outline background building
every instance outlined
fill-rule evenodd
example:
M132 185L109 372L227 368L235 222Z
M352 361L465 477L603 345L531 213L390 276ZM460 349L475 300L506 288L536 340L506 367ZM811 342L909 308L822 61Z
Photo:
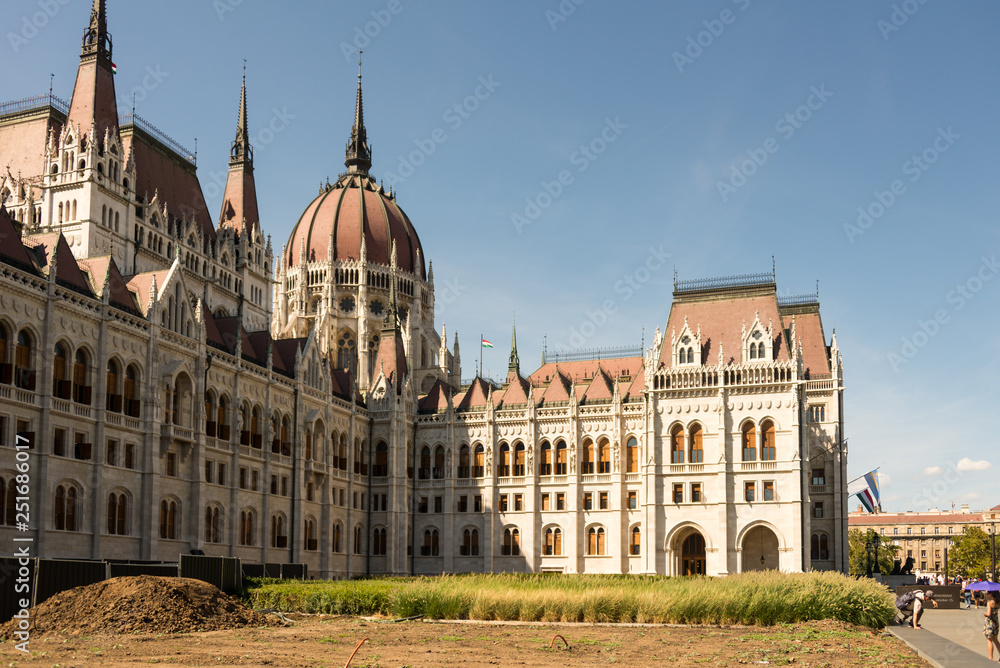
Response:
M507 379L461 381L460 352L435 325L433 275L413 223L372 176L360 81L343 173L307 206L277 258L258 218L244 80L222 209L215 220L208 215L191 154L137 116L118 117L104 0L95 0L83 43L74 95L68 104L49 95L0 106L0 160L7 168L0 190L0 411L2 534L15 534L13 447L19 440L32 445L32 518L39 556L172 560L190 549L262 561L304 562L318 576L479 571L534 571L723 574L762 569L848 569L842 362L835 335L827 343L816 297L778 298L774 274L676 283L665 329L647 349L548 357L535 372L522 376L514 332Z

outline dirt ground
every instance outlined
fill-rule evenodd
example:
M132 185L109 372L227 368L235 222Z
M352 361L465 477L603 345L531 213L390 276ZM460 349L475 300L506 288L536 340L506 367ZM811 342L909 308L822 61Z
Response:
M776 627L728 627L517 624L506 623L367 620L353 617L293 616L290 625L187 633L62 635L54 631L31 636L29 656L15 650L11 642L0 644L0 665L10 668L37 666L67 668L71 666L101 666L105 668L159 664L186 666L243 666L300 667L345 666L358 641L367 638L349 665L356 668L523 666L551 668L617 665L635 666L768 665L821 666L832 668L852 666L929 666L893 637L828 621ZM553 649L549 647L555 633L564 637L569 647L556 637Z

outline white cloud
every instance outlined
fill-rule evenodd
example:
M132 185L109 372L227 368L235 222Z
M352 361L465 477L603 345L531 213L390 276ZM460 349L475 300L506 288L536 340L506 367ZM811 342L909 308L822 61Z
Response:
M943 469L939 466L931 466L933 467L928 467L923 470L923 474L929 476L938 475L943 473Z
M891 484L891 480L888 474L887 474L880 471L877 473L879 485L880 488L890 486Z
M987 460L973 461L968 457L960 459L956 466L957 471L962 472L987 470L993 465Z
M958 497L963 500L978 500L982 498L982 494L975 492L964 494Z

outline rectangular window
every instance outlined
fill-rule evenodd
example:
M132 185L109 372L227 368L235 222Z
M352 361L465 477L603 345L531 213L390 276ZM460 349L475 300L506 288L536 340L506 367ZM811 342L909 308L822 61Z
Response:
M428 497L424 496L419 497L417 513L428 513Z
M605 510L609 509L609 496L608 492L599 492L599 507L601 510Z
M434 512L439 513L443 512L443 496L434 496Z
M53 444L53 454L57 456L64 457L66 452L66 429L56 428L54 429Z
M91 449L91 445L88 441L88 434L81 432L76 432L74 442L74 451L73 455L75 459L90 461L92 456Z
M940 532L940 527L934 527L934 534L939 534Z
M627 494L627 505L628 509L633 510L637 509L638 505L638 496L636 491L629 491Z
M499 497L499 512L508 512L508 494L501 494Z
M482 495L475 495L474 500L474 512L479 513L483 511Z
M565 493L556 493L556 510L565 510Z
M346 489L342 488L341 487L339 495L339 505L342 507L346 507Z
M814 405L809 407L809 422L813 423L825 421L825 405Z
M353 492L352 505L352 509L358 509L358 492ZM424 509L420 512L426 512L426 497L423 497L424 505Z
M118 441L115 439L108 439L106 451L106 464L112 466L117 466L118 458Z
M365 511L366 507L366 497L365 493L361 493L360 509Z
M468 495L460 495L458 501L458 512L467 512L468 508Z
M240 467L239 474L239 489L247 489L248 483L248 469L245 467Z
M920 533L921 535L925 535L926 533L926 527L921 527L920 529Z
M899 529L896 527L894 527L893 530L893 535L898 535L899 533Z
M583 510L589 510L593 509L593 494L589 492L585 492L583 495Z
M813 517L819 519L824 517L824 509L823 502L819 501L814 502L813 511Z
M251 474L251 481L252 491L259 491L259 482L260 484L259 475L259 470L253 470Z
M701 483L691 483L691 499L692 503L698 503L702 502L702 487Z
M29 450L34 449L34 433L31 429L30 422L27 420L17 419L15 424L16 432L15 445L22 445L26 443Z
M6 446L8 443L7 437L8 423L8 417L4 415L0 415L0 446Z
M550 495L546 493L541 495L540 509L543 511L547 511L550 510Z
M313 501L313 486L312 482L308 482L306 486L306 501ZM362 494L362 504L364 503ZM242 476L242 470L241 472L241 478Z
M825 485L825 468L812 468L812 479L811 484L817 486Z
M125 446L125 468L129 469L133 469L137 468L137 463L135 457L135 449L136 445L128 442Z
M683 503L683 483L674 483L672 489L672 497L673 503L678 504Z
M172 477L176 476L176 454L171 452L166 454L166 475Z
M281 496L288 496L288 476L281 476ZM355 495L355 508L357 507L356 498L356 492Z
M514 511L517 512L523 511L523 495L519 493L514 495Z
M948 534L953 534L953 527L948 527Z
M226 468L226 464L220 462L217 466L217 484L222 485L227 485Z
M744 489L744 496L746 502L755 502L755 482L745 482Z
M279 487L278 486L278 476L273 474L272 473L271 479L271 483L270 488L271 494L277 495ZM343 503L340 504L343 505Z
M763 501L774 501L775 499L774 481L763 481Z

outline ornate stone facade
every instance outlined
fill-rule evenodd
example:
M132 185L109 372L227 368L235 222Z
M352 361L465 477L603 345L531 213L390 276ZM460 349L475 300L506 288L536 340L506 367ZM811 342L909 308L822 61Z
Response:
M846 453L843 444L843 368L835 336L827 345L816 299L779 300L773 275L677 284L665 331L640 355L599 360L551 358L527 377L522 376L514 335L507 380L462 383L457 336L451 349L435 324L433 276L415 229L394 197L372 178L360 87L343 174L306 207L281 254L275 257L258 216L244 81L221 213L214 221L207 212L192 156L142 119L117 116L104 0L95 0L71 103L48 96L0 106L0 159L4 164L0 224L0 537L15 535L14 453L17 443L31 443L31 531L40 557L171 559L191 550L242 557L247 562L305 562L316 576L483 571L536 571L724 574L759 568L846 570Z

